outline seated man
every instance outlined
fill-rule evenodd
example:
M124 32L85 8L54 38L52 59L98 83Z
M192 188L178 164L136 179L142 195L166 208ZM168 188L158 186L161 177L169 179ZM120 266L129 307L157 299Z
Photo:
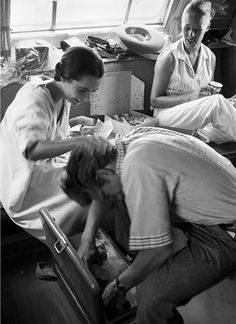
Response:
M103 293L104 304L107 304L116 294L122 294L133 286L137 286L138 299L137 324L176 323L184 323L174 307L187 303L191 298L227 277L236 267L236 240L235 235L236 213L236 176L235 169L229 161L198 139L169 130L157 128L138 128L112 146L107 140L91 137L78 139L78 145L71 154L66 170L66 177L63 181L63 188L68 196L84 206L94 201L98 204L111 199L123 197L127 206L130 221L129 248L137 253L135 260L120 276L108 284ZM85 227L80 254L84 260L88 261L89 249L102 217L100 213L100 220L90 213Z
M207 142L212 141L216 143L232 142L236 142L236 110L231 103L220 94L208 95L211 94L208 88L209 81L213 80L215 67L215 56L210 49L201 43L205 33L208 29L215 10L209 1L193 0L186 7L183 13L181 24L182 30L182 38L168 47L164 49L157 59L151 94L151 104L154 109L154 116L159 126L168 126L191 130L201 129L195 132L200 138Z

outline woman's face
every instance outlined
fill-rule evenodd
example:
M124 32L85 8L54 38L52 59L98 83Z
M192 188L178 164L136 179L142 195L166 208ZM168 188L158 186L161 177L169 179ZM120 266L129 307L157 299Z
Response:
M206 31L207 31L210 21L209 22L209 17L206 15L202 16L198 14L189 13L185 13L182 18L182 31L185 48L187 51L198 50L200 47L203 38Z
M65 98L72 104L74 105L78 105L83 101L89 101L90 92L91 93L95 91L99 88L102 78L98 78L93 76L88 75L83 77L79 80L73 80L69 81L65 80L63 84Z

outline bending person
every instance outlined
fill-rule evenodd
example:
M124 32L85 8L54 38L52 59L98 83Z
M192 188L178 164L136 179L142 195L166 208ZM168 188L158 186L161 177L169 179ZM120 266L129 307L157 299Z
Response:
M130 220L129 248L138 253L132 264L105 288L103 297L105 305L118 294L122 294L137 284L138 297L137 324L176 323L183 323L175 308L186 303L194 296L214 285L228 276L236 267L236 226L235 203L236 189L236 178L235 169L231 163L203 142L191 136L159 128L140 128L125 138L117 141L114 147L105 140L93 137L81 138L71 155L66 170L67 176L64 180L64 190L73 199L87 206L94 200L101 202L124 194ZM90 218L86 232L86 236L90 242L99 218Z
M206 142L211 141L219 143L232 141L236 141L236 109L231 105L229 101L219 94L210 95L208 84L214 78L215 62L215 56L210 49L201 43L205 33L208 30L214 11L209 1L197 0L192 0L185 8L181 19L182 38L163 50L156 61L155 70L151 94L151 104L154 109L154 115L158 125L165 126L176 127L190 130L201 129L198 134L203 136Z
M78 137L68 138L69 124L69 114L71 104L79 106L80 102L88 99L90 93L98 88L104 73L104 66L102 60L92 49L85 47L71 47L63 55L60 62L56 64L54 80L46 81L39 79L35 82L27 82L18 92L14 100L7 110L1 125L1 195L0 200L7 213L13 222L38 239L46 241L38 212L41 207L46 207L66 234L83 228L88 210L80 206L65 195L60 186L60 180L63 173L63 163L58 163L56 157L70 151L77 145ZM73 118L73 123L93 124L93 118L83 117Z

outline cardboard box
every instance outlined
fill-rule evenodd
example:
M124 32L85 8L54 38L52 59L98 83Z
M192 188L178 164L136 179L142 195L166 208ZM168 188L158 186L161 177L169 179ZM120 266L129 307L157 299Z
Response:
M113 133L118 134L122 136L124 136L126 135L134 129L140 127L154 127L155 125L155 118L149 116L139 112L133 111L129 114L136 117L143 117L147 118L147 121L140 124L134 125L132 125L127 122L122 122L118 121L107 115L105 116L105 120L109 120L112 122L113 128Z
M90 98L90 115L107 115L111 116L115 114L119 115L124 113L128 113L134 110L137 111L137 110L142 111L144 110L144 95L145 85L143 81L138 78L129 71L121 71L115 72L106 73L102 80L101 84L96 92L91 93Z
M90 96L90 111L91 115L105 115L105 121L111 121L113 126L113 133L124 136L137 127L155 126L155 119L142 113L144 110L144 97L145 83L129 71L121 71L115 72L106 73L98 90ZM115 114L119 116L126 114L132 115L137 117L141 116L147 118L147 122L133 126L127 122L120 122L112 118Z

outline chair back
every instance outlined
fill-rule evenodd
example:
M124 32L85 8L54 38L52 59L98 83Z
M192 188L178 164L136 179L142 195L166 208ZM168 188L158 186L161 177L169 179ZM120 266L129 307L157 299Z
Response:
M56 270L58 277L59 284L79 318L82 324L104 324L104 315L101 297L101 290L93 276L88 270L72 245L45 207L39 210L46 237L46 241L49 248L54 257Z

